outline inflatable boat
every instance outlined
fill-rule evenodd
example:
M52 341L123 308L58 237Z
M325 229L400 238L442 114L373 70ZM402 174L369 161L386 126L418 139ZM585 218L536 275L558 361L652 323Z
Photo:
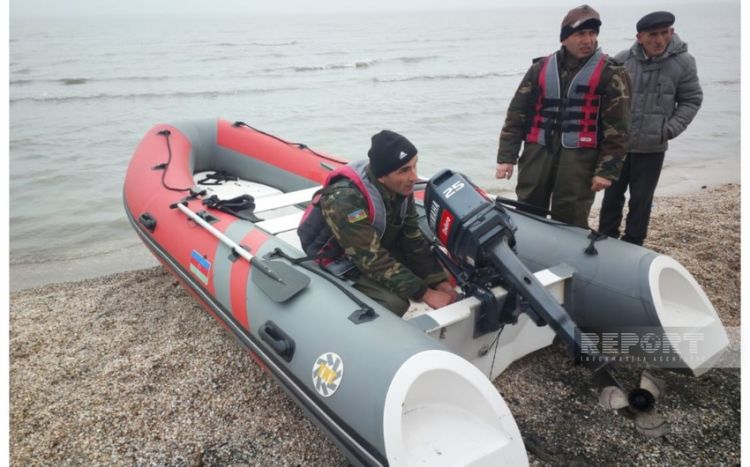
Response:
M205 120L156 125L142 140L129 163L124 185L124 204L130 222L147 247L220 324L259 359L289 395L356 465L524 465L528 463L521 434L507 405L491 382L512 362L561 338L573 359L600 372L613 364L601 340L602 333L637 336L637 330L659 331L670 344L671 367L698 375L713 367L728 345L727 335L709 300L691 275L673 259L633 245L592 236L588 232L515 209L493 199L460 174L446 170L427 181L416 195L426 232L463 298L438 310L416 302L402 319L308 259L302 252L296 230L307 204L331 171L348 163L340 158L273 136L241 122ZM608 390L608 408L643 408L628 386L614 380ZM646 357L651 349L631 344L629 352ZM636 389L659 393L650 380ZM701 336L700 346L683 338L687 334Z

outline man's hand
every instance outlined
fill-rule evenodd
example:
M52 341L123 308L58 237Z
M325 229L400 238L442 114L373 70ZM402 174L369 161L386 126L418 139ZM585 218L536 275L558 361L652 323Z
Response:
M440 291L428 288L423 297L422 296L422 300L429 305L432 309L437 309L452 303L451 296L447 293Z
M594 176L592 179L591 191L596 192L600 191L607 188L612 184L611 180L598 176Z
M513 173L514 169L514 164L506 163L498 163L496 170L496 175L495 175L497 179L510 179Z
M454 286L451 285L449 281L443 281L434 286L435 290L443 292L448 294L451 299L451 304L457 300L458 296Z

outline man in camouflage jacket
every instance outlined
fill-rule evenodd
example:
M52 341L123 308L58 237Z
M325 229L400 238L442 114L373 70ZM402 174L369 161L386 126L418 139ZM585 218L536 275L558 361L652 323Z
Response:
M325 222L347 258L357 267L347 275L353 280L355 287L400 316L406 312L410 299L425 302L433 308L439 308L456 300L456 294L440 264L436 260L418 226L418 216L414 202L413 191L416 180L417 150L406 138L392 131L385 130L372 137L372 147L368 153L369 164L364 171L364 178L376 188L382 198L385 211L385 230L381 233L373 226L366 196L351 179L341 177L325 188L319 202Z
M516 192L519 200L551 212L553 219L587 228L589 212L596 192L606 188L618 177L627 151L630 134L630 78L624 67L600 52L597 41L601 21L597 12L586 4L569 11L562 23L560 39L562 44L560 50L546 58L536 59L525 75L509 106L499 140L496 179L510 179L515 163L519 165ZM596 86L583 86L580 81L588 73L599 82ZM549 96L556 89L559 96ZM523 153L518 158L523 142Z

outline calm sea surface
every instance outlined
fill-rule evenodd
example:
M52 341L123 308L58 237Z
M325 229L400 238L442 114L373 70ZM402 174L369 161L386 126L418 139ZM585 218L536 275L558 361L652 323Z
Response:
M12 289L154 264L125 218L121 196L125 169L140 138L155 124L189 118L224 118L243 121L278 136L351 159L365 157L371 135L385 127L404 133L420 150L420 173L427 176L444 167L462 171L486 189L513 189L493 179L498 134L510 99L532 59L557 49L561 11L516 8L487 11L434 12L352 15L224 17L178 17L174 16L53 19L10 19L10 256ZM692 126L670 147L667 170L679 171L681 166L730 159L739 163L740 125L740 2L675 6L676 29L696 58L705 95L704 106ZM631 45L635 21L649 9L611 5L600 9L604 22L599 41L605 52L614 53Z

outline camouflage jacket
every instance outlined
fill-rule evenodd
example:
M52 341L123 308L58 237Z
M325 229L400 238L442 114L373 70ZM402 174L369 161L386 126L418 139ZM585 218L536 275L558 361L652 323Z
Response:
M382 238L371 224L369 217L362 214L368 212L368 204L364 195L350 180L340 179L327 188L320 200L320 205L324 219L347 256L355 265L360 273L375 281L404 299L421 299L428 287L447 279L447 275L435 258L418 225L418 216L412 195L409 199L405 218L400 220L400 207L404 196L392 192L375 180L368 168L368 176L375 183L383 198L386 209L386 229Z
M624 66L608 56L597 91L601 98L599 121L600 140L598 160L594 175L613 180L618 178L628 148L631 120L631 80ZM544 62L543 57L535 60L522 80L509 106L503 128L500 134L497 163L516 163L522 144L531 125L535 112L535 106L539 92L538 78ZM568 54L562 46L558 53L560 87L566 95L570 82L583 65L587 59L579 60ZM559 128L555 128L551 146L546 149L550 154L557 154L561 148L561 133Z

